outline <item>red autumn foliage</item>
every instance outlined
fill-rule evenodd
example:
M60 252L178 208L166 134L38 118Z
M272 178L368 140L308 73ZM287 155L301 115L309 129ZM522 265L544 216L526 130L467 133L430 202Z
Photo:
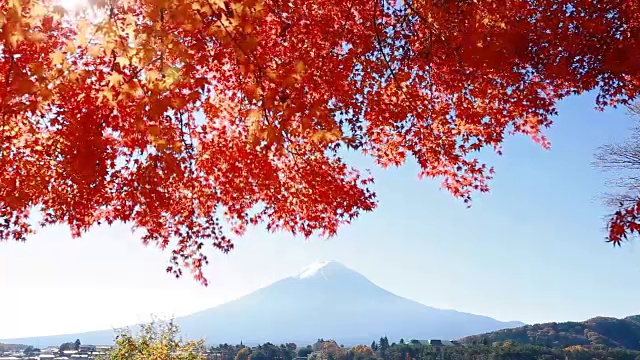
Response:
M249 224L266 224L266 228L310 236L315 233L330 236L362 212L375 209L375 197L369 186L373 179L348 166L338 154L343 148L373 156L381 166L401 165L408 156L418 160L422 176L442 179L444 188L467 203L474 191L486 192L493 170L474 158L474 152L487 147L498 149L508 134L521 133L548 147L541 130L550 125L558 99L598 89L597 107L629 103L640 91L640 3L633 0L508 0L488 1L446 0L376 1L294 0L95 0L73 11L62 8L59 0L7 0L0 2L0 100L0 240L23 240L33 230L27 219L35 209L43 214L43 225L68 224L76 237L96 224L124 222L144 231L143 242L172 248L170 272L179 276L186 267L203 283L204 247L211 245L228 252L233 246L224 229L226 222L240 235Z

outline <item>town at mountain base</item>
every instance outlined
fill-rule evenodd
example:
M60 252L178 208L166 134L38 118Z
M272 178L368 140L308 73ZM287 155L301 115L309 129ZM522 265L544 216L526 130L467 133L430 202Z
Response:
M520 344L510 340L495 342L490 342L491 334L485 334L478 343L474 338L469 342L432 340L428 341L415 340L392 342L385 336L369 345L346 347L333 340L318 339L314 344L305 346L289 343L278 345L269 342L255 346L222 344L207 347L201 342L185 342L162 330L150 333L146 330L150 328L160 329L153 325L145 325L144 336L126 335L119 338L113 346L80 345L78 339L74 350L62 350L70 342L60 346L37 349L31 346L12 345L13 351L3 353L0 343L0 360L147 360L154 358L170 360L370 360L560 360L640 360L640 351L622 348L611 348L601 345L591 345L585 346L575 345L561 348L558 341L555 347L535 345ZM149 352L152 348L156 357L150 357ZM576 323L565 323L566 327Z
M331 338L347 346L370 343L383 335L396 339L457 339L465 336L525 325L520 322L503 322L487 317L450 310L436 309L393 294L376 285L359 273L336 261L324 261L309 266L295 275L281 280L234 301L187 316L175 319L186 338L195 339L205 338L207 342L215 344L223 343L256 345L267 342L309 344L320 338ZM112 330L87 333L13 339L6 342L32 344L36 346L51 346L81 338L85 343L102 344L111 344L114 334Z

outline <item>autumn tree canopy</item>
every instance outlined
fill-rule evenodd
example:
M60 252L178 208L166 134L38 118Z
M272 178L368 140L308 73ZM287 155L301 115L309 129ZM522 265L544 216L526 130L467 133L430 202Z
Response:
M592 90L598 91L597 107L624 104L637 97L640 87L640 3L635 0L372 0L5 0L0 2L0 232L0 240L24 240L33 230L28 218L36 211L42 214L42 225L67 224L77 237L95 224L123 222L144 231L143 243L171 249L171 265L167 270L179 276L185 268L206 285L201 269L207 261L204 249L212 245L225 252L233 248L225 228L241 235L248 225L262 224L271 231L282 230L297 234L330 236L360 213L376 207L370 176L351 167L340 157L344 149L372 156L382 167L402 165L407 157L417 159L421 176L441 179L444 188L468 203L474 191L486 192L493 170L475 158L475 151L488 147L498 151L505 136L519 132L548 147L541 130L550 125L558 99Z

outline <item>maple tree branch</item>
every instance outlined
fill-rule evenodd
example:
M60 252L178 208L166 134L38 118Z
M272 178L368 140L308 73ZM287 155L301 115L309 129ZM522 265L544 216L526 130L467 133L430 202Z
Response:
M164 42L164 36L163 32L164 28L165 16L166 9L162 8L161 10L160 8L160 20L161 24L160 34L161 32L160 41L161 45L160 64L160 72L163 78L165 78L164 69L164 60L166 49Z
M135 79L137 79L138 75L149 66L160 60L162 58L159 56L149 61L147 64L142 67L138 68L135 72L131 74L127 80L124 82L126 83Z
M192 170L195 172L195 150L193 144L193 139L191 133L191 129L187 129L185 132L185 126L186 126L185 122L183 118L183 112L178 110L178 116L180 128L182 142L185 146L187 150L189 160L193 168ZM188 136L188 141L187 139Z

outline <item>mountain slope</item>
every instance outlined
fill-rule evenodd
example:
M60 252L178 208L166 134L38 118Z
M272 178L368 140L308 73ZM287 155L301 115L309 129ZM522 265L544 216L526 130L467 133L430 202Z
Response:
M621 319L602 317L593 318L583 322L550 323L531 325L516 328L506 329L481 335L477 335L463 338L459 341L466 343L480 342L485 339L490 342L513 341L524 344L530 344L559 347L564 347L576 345L587 346L603 345L607 347L640 350L640 314Z
M385 335L392 339L452 339L474 334L523 325L518 322L501 322L491 318L448 310L435 309L395 295L377 286L360 274L337 262L330 261L314 264L295 276L284 279L234 301L175 320L187 338L204 338L213 343L233 343L294 342L302 344L311 343L320 338L332 338L347 345L366 343ZM103 332L37 339L40 344L53 340L53 344L58 344L65 340L79 338L85 343L109 343L113 332ZM33 343L35 339L19 339L21 343Z
M517 326L518 324L502 323L490 318L447 310L435 309L395 295L377 286L360 274L336 262L326 262L316 266L312 266L298 276L287 278L233 302L177 320L188 333L203 334L212 339L220 338L230 342L253 342L278 341L311 342L318 338L333 338L346 344L367 343L385 334L392 339L409 338L425 339L430 338L456 338L458 334L474 334L489 328L494 329ZM231 328L215 324L235 324Z

